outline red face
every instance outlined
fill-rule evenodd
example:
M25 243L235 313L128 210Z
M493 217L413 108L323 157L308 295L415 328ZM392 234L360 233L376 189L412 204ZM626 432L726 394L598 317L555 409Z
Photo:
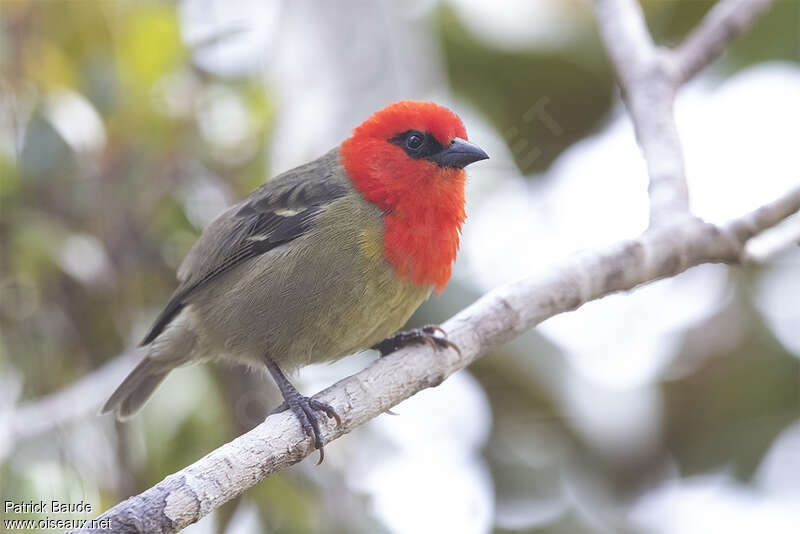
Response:
M340 152L343 164L353 182L366 198L374 202L384 209L390 209L407 194L416 194L425 188L440 188L463 179L463 167L471 163L488 157L481 149L466 142L467 134L462 122L453 112L432 102L401 101L390 105L374 114L354 130L353 135L342 144Z
M392 104L376 113L356 129L351 137L342 143L340 150L341 162L354 186L366 199L384 210L384 245L386 257L400 279L443 290L450 276L451 268L459 246L459 233L465 217L464 204L465 165L488 157L481 149L467 142L467 135L461 120L449 110L430 102L404 101Z

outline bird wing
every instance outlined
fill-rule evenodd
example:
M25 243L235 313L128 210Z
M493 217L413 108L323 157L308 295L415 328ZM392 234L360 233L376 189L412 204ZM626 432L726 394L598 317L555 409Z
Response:
M194 291L246 261L293 240L307 231L316 217L330 203L348 193L352 187L343 179L338 161L338 150L334 149L318 159L276 177L252 192L247 198L228 209L210 223L178 269L180 284L144 339L141 344L148 344L158 336L187 303L187 299Z

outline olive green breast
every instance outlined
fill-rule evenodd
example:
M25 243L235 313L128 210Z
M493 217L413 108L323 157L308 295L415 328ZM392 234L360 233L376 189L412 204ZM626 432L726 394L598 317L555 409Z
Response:
M371 346L400 329L416 309L430 294L431 288L399 280L385 258L383 240L383 214L376 206L365 201L355 190L326 207L306 233L289 243L240 265L217 284L199 292L189 305L192 321L200 328L194 328L208 357L220 355L247 362L260 361L266 353L286 370L311 363L335 359Z

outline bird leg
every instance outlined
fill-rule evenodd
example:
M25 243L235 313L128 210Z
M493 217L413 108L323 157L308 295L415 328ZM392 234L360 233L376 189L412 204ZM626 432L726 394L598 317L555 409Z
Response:
M382 357L410 345L424 343L429 345L436 350L451 348L461 355L460 348L446 338L446 333L441 327L433 325L426 325L426 326L406 331L399 332L376 344L372 348L379 351Z
M273 360L266 354L264 360L269 371L284 399L284 403L270 413L276 413L291 409L298 419L305 434L314 439L315 448L319 450L320 456L317 465L321 464L324 458L324 441L319 426L317 411L324 412L328 417L336 420L337 425L341 425L341 419L334 409L326 403L302 395L291 383Z

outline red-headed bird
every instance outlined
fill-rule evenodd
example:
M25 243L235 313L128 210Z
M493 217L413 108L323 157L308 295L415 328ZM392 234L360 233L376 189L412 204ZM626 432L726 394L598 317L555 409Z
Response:
M210 222L177 271L180 284L141 344L145 357L109 398L102 410L124 420L135 414L172 369L190 363L221 359L267 368L284 397L283 409L290 408L322 454L323 441L319 428L317 410L339 420L331 406L301 395L284 374L311 363L334 360L363 349L376 348L384 355L412 342L430 342L443 348L451 345L433 326L393 335L432 292L445 289L459 246L459 236L465 217L465 165L488 158L485 152L469 142L462 122L452 111L430 102L401 101L379 110L354 130L352 136L320 158L275 177Z

